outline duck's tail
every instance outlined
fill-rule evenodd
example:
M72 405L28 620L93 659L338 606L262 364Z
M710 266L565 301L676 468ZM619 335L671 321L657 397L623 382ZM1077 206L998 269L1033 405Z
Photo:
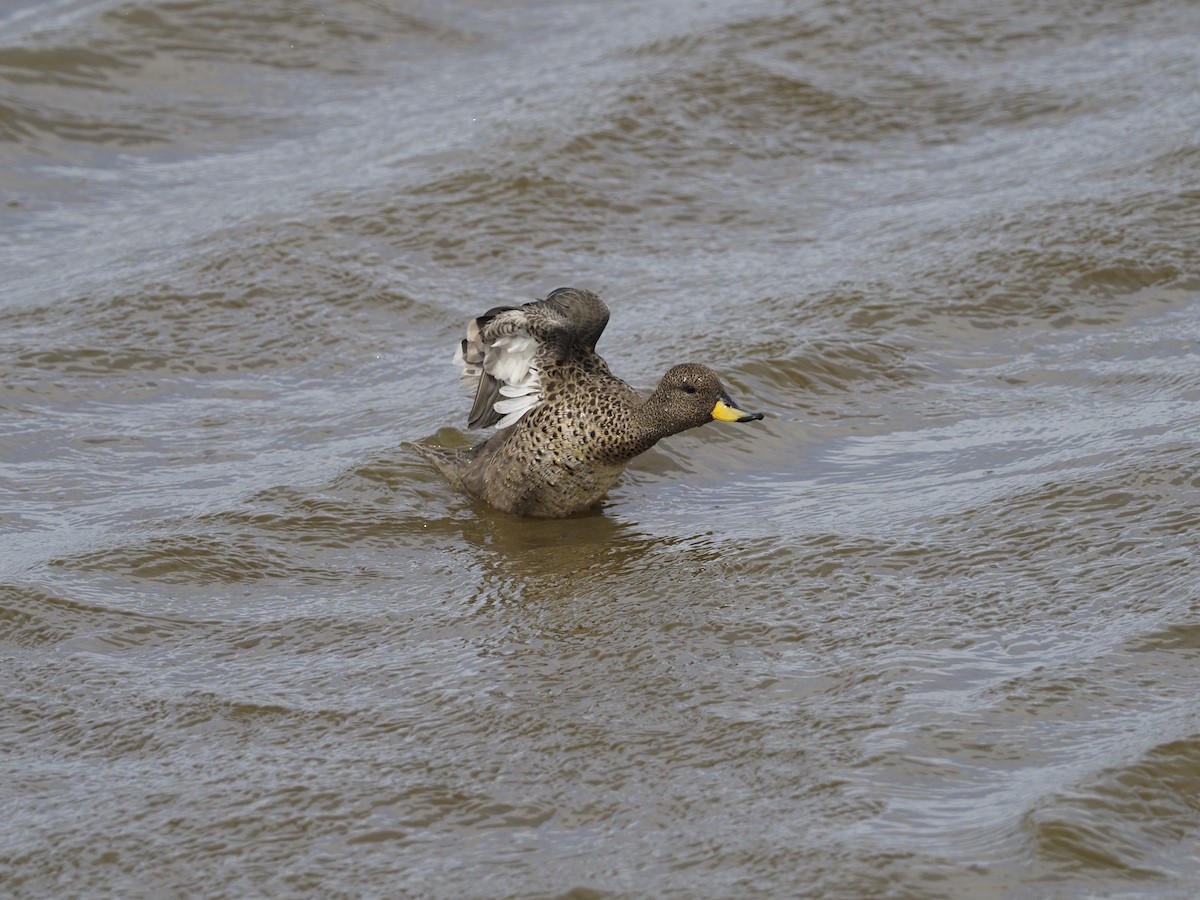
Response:
M475 454L477 448L458 449L446 448L413 441L405 441L405 446L412 448L434 465L445 478L453 484L461 485L464 469L466 465Z

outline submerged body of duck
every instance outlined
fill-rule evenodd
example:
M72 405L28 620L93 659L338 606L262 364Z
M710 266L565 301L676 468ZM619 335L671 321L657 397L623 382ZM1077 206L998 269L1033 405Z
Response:
M745 422L763 418L763 414L742 412L730 399L715 372L695 363L670 368L652 395L645 398L612 373L594 348L609 319L608 306L592 291L561 287L542 300L515 307L496 307L471 322L456 358L464 363L464 375L479 380L468 424L474 428L497 425L497 433L471 450L453 450L417 445L444 473L471 494L507 513L558 518L594 506L618 480L628 462L663 438L714 420Z

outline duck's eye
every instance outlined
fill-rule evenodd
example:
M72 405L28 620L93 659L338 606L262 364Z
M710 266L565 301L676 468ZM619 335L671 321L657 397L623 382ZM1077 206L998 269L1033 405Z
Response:
M682 387L684 391L689 394L695 394L697 391L697 386L690 384L686 384Z

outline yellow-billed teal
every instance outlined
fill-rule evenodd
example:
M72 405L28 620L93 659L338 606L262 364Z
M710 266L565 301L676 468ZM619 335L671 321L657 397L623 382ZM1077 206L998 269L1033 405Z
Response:
M609 319L609 309L596 293L583 289L559 288L541 300L514 307L496 307L471 321L454 361L464 364L463 376L479 380L467 425L473 429L497 425L494 435L471 450L456 450L416 445L442 472L474 496L503 511L525 516L560 517L594 506L615 483L629 462L664 437L713 421L747 422L764 418L762 413L745 413L731 401L714 370L692 363L672 367L647 399L613 374L594 348Z

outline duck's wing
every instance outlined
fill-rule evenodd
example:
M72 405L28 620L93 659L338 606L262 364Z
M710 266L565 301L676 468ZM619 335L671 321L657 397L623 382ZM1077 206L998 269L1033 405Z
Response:
M540 343L531 333L523 307L498 307L469 322L467 335L456 352L454 361L463 365L462 375L466 379L477 379L474 401L468 417L468 428L482 428L497 424L502 428L512 425L541 400L540 368L536 364Z
M593 351L608 322L610 310L597 294L587 290L564 287L552 291L546 299L528 306L537 307L532 313L546 322L545 328L567 334L572 342L589 351Z
M579 346L592 351L608 320L608 308L593 292L562 287L541 300L515 307L495 307L469 323L467 336L456 351L455 362L462 364L464 378L479 379L468 421L469 428L483 428L494 424L501 429L511 426L539 403L542 397L542 374L546 367L561 362Z

